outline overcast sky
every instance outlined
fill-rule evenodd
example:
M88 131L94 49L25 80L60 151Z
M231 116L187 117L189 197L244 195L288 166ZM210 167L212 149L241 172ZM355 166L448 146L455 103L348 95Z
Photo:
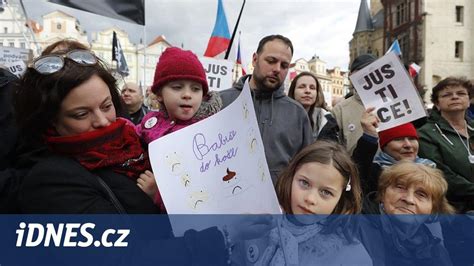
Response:
M245 66L251 61L251 57L257 46L260 39L268 34L281 34L288 37L292 40L295 50L293 61L300 58L310 59L315 54L327 63L328 69L338 65L345 71L348 66L349 56L348 43L352 37L357 17L360 0L247 0L240 23L242 61ZM217 0L146 0L146 35L147 43L162 33L172 45L180 46L183 42L185 49L193 50L197 55L203 55L214 26L217 8ZM117 26L127 31L132 42L138 43L140 38L144 38L144 30L143 26L104 17L50 3L43 0L23 0L29 17L42 23L41 16L55 10L60 10L76 17L87 32L99 31L111 26ZM238 16L243 0L223 0L231 35ZM237 39L232 48L230 59L234 60L236 56Z

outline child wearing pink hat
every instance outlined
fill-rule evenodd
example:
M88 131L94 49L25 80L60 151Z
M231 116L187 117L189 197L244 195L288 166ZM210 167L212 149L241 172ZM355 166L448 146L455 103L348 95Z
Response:
M190 51L183 50L175 47L170 47L163 52L156 66L154 80L151 90L156 96L162 108L158 111L148 113L137 127L137 132L144 143L148 144L154 140L206 118L218 112L222 107L222 102L218 93L209 91L205 70L196 55ZM161 200L153 174L149 170L137 179L137 185L146 193L155 200L156 203L161 205Z

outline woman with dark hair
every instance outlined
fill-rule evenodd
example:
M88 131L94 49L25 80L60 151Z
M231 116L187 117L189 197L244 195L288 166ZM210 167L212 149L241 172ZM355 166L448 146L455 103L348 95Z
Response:
M308 114L312 128L313 140L322 139L339 142L339 129L336 121L331 114L331 113L327 111L327 105L325 101L322 88L316 76L310 72L302 72L295 77L290 86L288 96L302 104Z
M73 39L62 39L48 46L42 51L41 56L49 55L50 54L54 52L64 51L71 50L79 49L82 50L90 50L90 47Z
M0 213L19 213L18 198L18 194L23 178L36 163L47 151L43 143L39 141L29 141L24 138L29 136L31 132L24 132L24 136L20 136L15 122L12 99L15 87L18 78L10 73L8 69L0 68L0 106L1 110L0 115L0 194ZM74 49L88 49L88 47L78 42L66 39L54 43L43 50L42 55L46 55L56 50L69 48Z
M150 168L149 162L133 127L125 119L117 118L116 114L121 110L120 98L116 85L116 80L109 72L104 63L88 50L76 49L56 52L37 58L26 71L18 86L15 96L15 110L19 130L34 141L44 142L53 155L40 161L25 178L20 193L20 206L24 213L155 213L159 212L152 202L135 184L139 174Z
M466 112L469 106L469 100L472 88L472 84L468 79L460 78L448 77L437 84L433 89L431 99L434 105L434 107L426 124L419 129L418 132L420 139L420 155L430 159L435 162L438 168L443 171L449 186L448 193L448 198L451 204L453 204L459 212L463 213L474 209L474 149L473 145L474 127L474 122L467 117Z

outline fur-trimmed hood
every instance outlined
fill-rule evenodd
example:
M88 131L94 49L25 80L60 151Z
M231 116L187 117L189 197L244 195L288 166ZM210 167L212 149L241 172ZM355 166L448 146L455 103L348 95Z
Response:
M205 97L202 102L199 108L194 117L196 119L201 120L214 114L218 112L222 109L222 100L218 92L214 91L209 91L209 92Z

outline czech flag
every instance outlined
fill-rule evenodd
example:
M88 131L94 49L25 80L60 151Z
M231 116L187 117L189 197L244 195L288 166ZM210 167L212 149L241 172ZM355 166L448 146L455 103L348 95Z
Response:
M206 50L203 56L210 57L215 57L221 53L226 51L230 43L230 35L227 21L223 5L222 0L218 0L218 4L217 15L214 28L211 36Z
M246 75L246 72L242 64L241 58L240 43L240 38L239 36L239 40L237 53L236 64L241 66L242 71L242 75Z
M414 78L419 74L421 67L415 63L414 63L410 64L410 65L408 70L411 77Z
M396 55L401 56L402 54L399 44L398 40L396 39L392 44L388 50L387 50L386 54L392 51L394 51Z

